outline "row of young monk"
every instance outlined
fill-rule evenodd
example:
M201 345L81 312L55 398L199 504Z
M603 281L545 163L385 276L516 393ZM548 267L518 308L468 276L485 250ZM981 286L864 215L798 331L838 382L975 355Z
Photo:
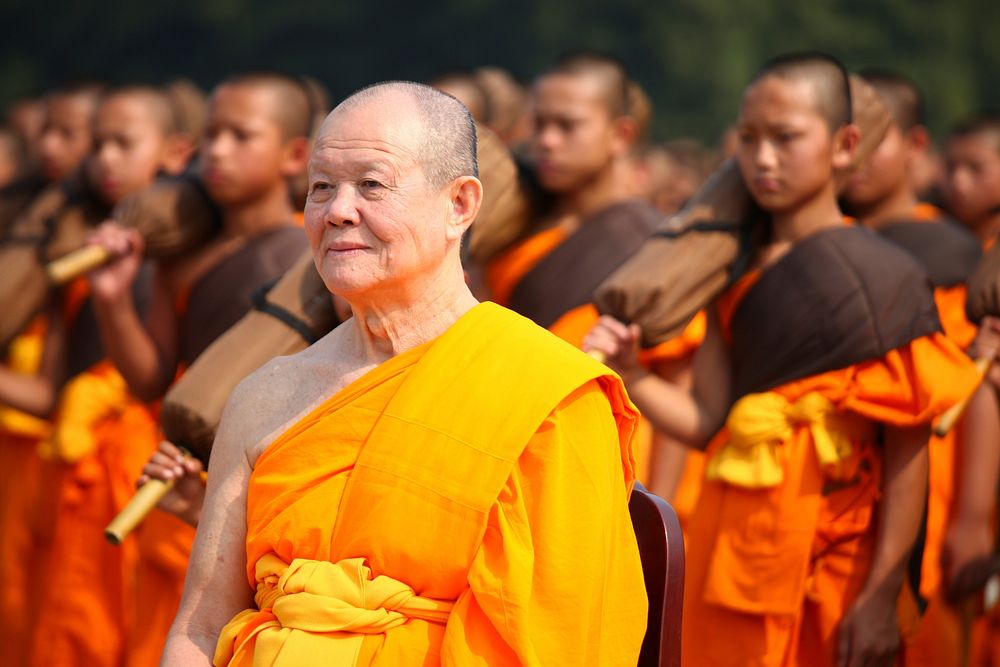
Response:
M580 256L574 257L573 245L564 245L579 228L600 226L601 214L606 217L634 217L640 219L632 235L640 243L644 233L648 233L659 217L629 201L635 194L632 178L635 152L636 120L631 114L626 77L617 64L594 57L567 59L555 67L540 78L533 89L536 119L532 143L537 159L535 163L538 182L542 189L552 195L551 209L546 218L538 223L539 232L496 258L486 270L486 283L492 297L500 303L512 305L537 321L543 321L554 331L578 345L582 345L587 334L596 327L591 337L590 345L595 348L606 347L613 364L620 370L637 402L661 431L692 441L704 439L704 434L695 434L671 424L671 415L659 416L657 406L664 403L654 395L645 406L645 386L650 384L650 374L644 371L637 371L628 354L619 353L619 347L630 348L635 344L628 331L607 320L597 326L597 314L589 304L568 302L546 292L545 284L552 284L546 277L542 260L561 247L572 251L562 259L555 255L557 272L565 275L566 266L571 266ZM126 258L106 270L93 274L90 287L93 295L94 318L103 337L106 356L120 372L119 386L123 381L136 396L148 401L160 396L175 374L177 366L178 309L186 294L212 266L221 262L220 258L229 256L251 236L275 226L294 226L293 210L288 202L287 179L303 168L307 130L288 133L286 123L288 116L288 95L282 96L280 106L284 109L279 114L274 107L279 106L272 89L270 101L267 92L256 92L259 99L239 100L229 108L226 104L232 96L221 94L242 88L266 90L280 84L268 78L257 80L251 78L242 82L238 79L222 86L213 94L209 127L202 155L203 181L211 197L222 210L225 233L216 243L198 253L196 257L187 258L176 266L158 267L152 283L148 313L143 321L138 315L130 287L139 265L138 256L142 240L126 232L106 227L94 236L94 241L105 244ZM131 637L139 635L134 632L129 632L125 623L126 618L133 628L157 629L162 633L166 633L163 621L173 615L171 610L161 611L160 624L152 623L136 615L140 612L147 613L154 609L165 609L169 604L124 606L131 603L113 602L118 608L102 617L87 616L109 604L95 604L100 596L108 598L107 591L95 592L88 601L85 593L81 596L85 601L76 602L83 608L62 615L49 613L52 619L46 628L44 614L27 630L39 632L39 628L44 628L45 646L40 651L51 649L50 656L69 656L79 652L92 650L87 644L102 644L101 648L95 650L104 652L103 657L122 655L123 646L132 641ZM900 218L908 218L916 203L906 172L905 166L912 158L907 151L920 151L920 125L905 120L905 111L892 103L891 83L880 88L892 105L897 119L896 125L890 131L887 139L880 148L880 153L889 153L895 135L901 147L895 156L885 157L886 165L866 171L861 170L851 187L851 191L858 190L855 195L847 194L854 203L856 214L865 222L870 218L873 223ZM991 194L996 197L996 189L991 187L989 183L975 180L989 174L990 160L996 159L995 132L987 123L956 134L949 143L950 167L949 192L949 202L954 215L975 230L984 241L991 239L996 222L995 203L991 209L988 198ZM781 659L793 664L797 661L801 664L822 664L812 661L816 651L828 656L833 655L832 638L838 635L835 630L847 612L847 602L839 600L841 607L830 612L817 600L810 599L816 608L810 611L815 616L809 620L815 625L816 634L808 637L814 644L810 643L797 633L806 632L803 617L785 610L774 614L760 613L759 609L751 613L742 612L738 620L725 619L731 627L735 624L753 625L753 627L742 627L738 632L748 632L747 644L741 644L741 655L733 659L734 664L754 664L750 655L745 652L747 646L753 646L759 637L755 634L766 628L769 643L764 653L776 662L760 662L760 664L781 664ZM57 488L64 506L55 512L56 521L47 528L54 533L49 537L54 545L70 528L60 528L61 524L74 528L80 528L79 536L62 538L66 540L62 544L78 544L68 549L81 549L78 553L94 553L99 555L88 564L94 570L74 573L75 579L67 579L54 597L64 600L73 596L65 594L67 590L83 590L88 586L99 589L107 586L94 587L92 578L87 584L90 574L100 580L99 569L122 558L121 553L101 544L100 530L108 517L108 508L114 507L117 499L104 502L86 502L87 508L103 507L100 516L81 518L80 488L89 492L110 495L110 480L104 480L104 490L92 488L103 484L93 484L93 477L78 482L74 488L66 479L59 480L58 487L50 486L49 491ZM953 488L947 481L937 480L941 486L936 492L934 484L935 476L947 478L962 467L947 461L948 454L954 454L955 443L943 445L945 462L935 465L934 449L931 450L931 507L935 502L935 493L943 494L938 497L939 509L938 519L937 553L940 553L945 531L952 527L956 536L947 554L955 563L955 567L985 549L989 549L990 540L988 530L984 533L984 517L992 503L992 492L983 492L981 486L972 483L964 484L960 488L969 490L968 497L962 501L970 507L969 518L950 522ZM239 187L226 180L227 173L220 158L214 160L210 156L214 144L218 153L225 155L226 150L216 145L230 140L235 146L243 142L254 143L245 138L238 141L226 136L230 130L234 134L247 133L253 137L253 122L247 118L255 111L270 110L262 115L270 119L261 126L271 125L270 157L274 160L264 160L259 153L252 160L246 153L240 156L241 164L268 165L270 182L278 190L283 190L283 198L276 195L268 197L267 177L252 181L240 194ZM675 383L684 383L691 374L691 359L695 349L699 347L707 327L711 331L712 319L711 314L697 320L681 339L663 347L645 354L645 368L652 368L657 376ZM95 445L98 450L107 450L106 458L115 460L123 479L132 476L128 483L138 475L138 467L148 457L156 440L154 421L150 418L146 423L152 425L146 449L141 451L123 452L122 448L142 449L136 443L137 428L134 422L128 423L126 415L140 414L146 409L140 400L127 399L136 404L128 409L117 408L115 420L121 422L130 434L129 443L112 443L117 438L122 439L113 433L106 435L105 442ZM913 651L907 651L907 660L919 660L920 651L944 650L946 658L957 660L960 647L954 634L953 612L948 611L940 597L940 584L934 584L937 590L922 591L932 599L932 604L916 637L928 634L935 623L942 636L926 641L927 648L921 649L922 644L915 639ZM168 499L175 511L185 516L191 522L197 522L201 485L194 474L197 470L197 464L188 461L182 469L171 468L172 472L154 465L149 468L149 472L166 476L179 474L186 470L185 483L180 488L180 492ZM5 402L15 407L26 408L32 412L45 414L56 399L52 387L58 385L58 381L49 381L48 386L43 382L35 382L31 393L22 388L16 391L17 396ZM718 648L711 640L710 634L699 628L715 627L716 619L710 619L712 623L706 624L701 620L687 623L685 642L685 650L692 664L703 664L700 651ZM656 471L651 471L652 483L666 495L674 497L682 510L684 505L683 499L671 491L670 484L667 480L671 473L675 475L680 469L678 452L682 450L675 446L671 456L657 456L652 459L658 463ZM968 374L961 370L961 363L953 360L955 380L950 382L943 379L948 372L946 363L935 368L935 381L947 386L935 389L938 393L958 394L967 384ZM158 163L150 169L146 184L151 183L157 171L169 171L173 169L167 131L161 130L161 151L152 151L163 156ZM881 628L884 632L874 632L879 636L862 638L859 642L864 647L866 639L870 642L881 640L891 643L893 633L883 625L873 624L870 616L861 616L854 624L863 630L877 630ZM63 317L53 312L46 320L49 324L44 350L55 350L66 347L67 343L57 343ZM866 200L864 190L865 184L874 181L876 176L889 176L900 173L903 177L890 183L892 192L885 190ZM149 546L155 552L151 560L156 560L155 549L163 550L163 544L183 533L177 524L168 524L151 542L161 542ZM935 295L941 308L941 318L948 332L949 317L954 315L955 310L945 311L949 288L955 288L955 284L940 287ZM169 565L174 567L171 572L157 572L167 581L172 576L173 590L177 590L183 568L183 558L176 558ZM749 145L752 133L758 130L745 118L746 100L740 128L742 146ZM698 475L689 471L684 482L676 493L695 495ZM815 109L822 108L814 99L805 104L805 116L813 107L813 115L820 115L825 123L836 124L835 116L824 112L817 114ZM96 659L94 655L86 655L83 662L74 663L71 658L61 658L49 657L49 661L33 664L105 664L85 661ZM114 384L106 381L113 372L110 364L106 364L89 373L108 384ZM113 115L115 95L103 99L98 115L99 120L103 109L105 118ZM967 324L955 342L967 347L971 344L974 331ZM41 474L29 471L30 463L19 468L15 465L5 467L5 471L14 471L20 480L26 474ZM883 587L890 589L899 581L900 573L895 570L885 573L886 582ZM112 175L105 179L108 203L114 203L111 193L117 183ZM925 561L931 564L924 572L936 570L934 550L930 548L925 551ZM42 362L45 368L55 368L61 364L58 360L52 361L52 354L48 353L49 359ZM699 597L699 586L689 586L689 602ZM808 76L797 73L788 78L808 81L816 73L811 69ZM633 250L635 245L615 250L620 253L619 262ZM173 454L167 445L155 460L162 463L167 455ZM149 106L142 115L148 119L156 115L151 102L146 102ZM807 99L816 92L797 90L800 104L803 97ZM989 344L984 331L979 351L985 353ZM913 523L904 520L893 520L892 525L905 528ZM52 603L43 603L46 610L58 610L58 600L54 599ZM948 401L947 397L934 400L936 410L942 408ZM68 563L48 564L36 563L36 567L57 568ZM989 473L990 465L979 465L973 472ZM595 279L600 280L603 276L582 276L579 282L584 283ZM929 657L925 664L947 664L936 657ZM132 91L131 96L137 100L150 92ZM77 465L80 475L94 475L94 470L82 470L83 466ZM125 460L131 460L133 464L131 470L122 471ZM906 550L906 545L895 544L895 555ZM872 200L881 205L892 200L892 206L881 206L881 210L873 207ZM157 595L160 600L172 599L176 606L176 593L172 596ZM794 100L781 100L785 107L777 106L780 110L794 104ZM882 611L887 598L886 594L873 597L883 604ZM688 528L693 531L698 523L690 517ZM837 592L827 591L828 600L838 598ZM71 638L63 644L59 644L60 633ZM127 170L128 175L134 175L142 171L133 167ZM839 220L840 216L832 216L831 210L826 210L826 218ZM790 143L802 141L801 137L781 140ZM925 424L929 419L930 413L919 415ZM674 405L683 405L675 397L667 404ZM815 182L808 186L812 187L823 180L814 174ZM26 602L31 596L22 591L22 602ZM898 194L904 190L910 194L908 200ZM108 628L108 633L96 632L94 628ZM82 546L88 539L91 548L89 552ZM60 628L60 624L64 625L75 625L75 629ZM798 646L803 655L796 655L793 646ZM932 616L932 611L940 607L943 611L937 611L938 616ZM607 264L613 269L615 261L613 257ZM574 283L574 277L567 276L564 280ZM877 616L879 609L872 603L876 611L868 612ZM577 253L588 246L581 245L576 248ZM127 99L130 95L124 90L121 97ZM950 303L953 304L962 297L953 297ZM658 453L666 451L665 446L661 444ZM879 413L879 419L886 420L885 414ZM66 546L61 546L59 550L66 554ZM781 632L775 632L774 626L783 628ZM236 194L230 190L227 197L227 188L235 188ZM24 614L21 619L31 618L31 614ZM248 200L253 200L253 206L245 205ZM540 273L533 278L532 273L537 269ZM900 542L905 543L908 537L904 535ZM142 563L142 546L138 558ZM36 428L43 429L44 425L34 424ZM158 649L154 649L146 655L155 654ZM276 204L280 200L285 201L283 206ZM873 164L878 158L878 154L872 158ZM139 658L129 658L139 664ZM111 642L106 638L117 635ZM249 173L246 178L252 178L255 174ZM16 485L4 487L14 490ZM144 542L140 532L140 546ZM17 562L6 558L4 562ZM122 571L127 571L128 567L123 565ZM816 586L822 586L824 582L817 582ZM765 190L770 187L765 180ZM149 136L156 136L156 132L151 132ZM616 212L609 216L608 210ZM609 222L605 225L612 226L614 222ZM796 620L789 624L790 617ZM8 647L17 644L8 642ZM98 546L106 550L99 552ZM941 343L935 339L932 344ZM51 446L58 451L58 445ZM689 468L696 468L689 462ZM119 599L127 596L119 594ZM15 623L5 627L15 627ZM227 111L233 115L227 117ZM831 162L831 171L835 165ZM100 121L95 127L100 128ZM112 152L109 147L105 152ZM280 188L276 182L283 184ZM886 188L884 182L880 187ZM24 401L20 406L18 400ZM519 309L518 302L523 304ZM38 401L29 405L32 400ZM819 644L814 643L821 638ZM140 585L142 575L140 570Z

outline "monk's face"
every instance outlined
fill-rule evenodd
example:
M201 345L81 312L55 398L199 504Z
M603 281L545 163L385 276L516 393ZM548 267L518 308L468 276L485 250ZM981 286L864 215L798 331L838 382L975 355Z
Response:
M845 198L853 206L864 208L878 204L905 188L909 188L908 168L911 152L907 139L899 127L893 122L887 131L883 139L867 159L853 174L844 193Z
M80 165L91 149L92 145L92 127L94 111L94 103L88 95L55 95L47 100L45 122L39 142L39 157L43 174L48 181L55 182L65 179Z
M268 194L294 174L288 173L290 162L290 149L285 140L275 109L280 102L272 91L262 86L246 85L222 85L216 91L211 100L205 134L201 147L201 176L207 190L215 202L223 206L233 206L251 202Z
M985 133L954 137L950 140L945 151L946 173L944 193L949 211L961 222L974 225L986 220L1000 207L1000 140Z
M587 186L610 168L615 158L627 152L627 146L610 111L606 92L600 80L592 76L554 74L539 79L533 90L534 116L534 129L531 143L535 160L537 177L544 189L557 194L575 192Z
M305 210L305 227L319 272L330 291L354 301L419 283L441 265L455 241L446 233L450 202L446 189L429 184L421 164L423 128L413 101L404 95L383 95L376 101L335 110L325 122L316 141L308 167L309 187Z
M751 85L744 94L737 125L740 140L737 156L741 174L753 197L762 208L773 213L781 213L797 209L818 195L831 182L836 146L828 124L815 108L813 87L806 81L782 79L774 76L768 76Z
M138 95L121 94L110 97L102 103L97 113L94 134L94 153L90 165L91 180L101 197L110 204L115 204L128 195L143 189L153 182L166 157L166 137L147 101Z

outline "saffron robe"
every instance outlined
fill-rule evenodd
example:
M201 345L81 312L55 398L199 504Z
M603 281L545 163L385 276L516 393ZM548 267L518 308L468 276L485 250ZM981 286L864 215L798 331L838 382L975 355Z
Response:
M745 275L716 301L724 334L736 354L736 402L725 427L710 444L706 453L710 472L734 446L735 425L747 426L739 409L746 396L784 405L786 423L779 436L755 445L780 472L779 482L751 487L719 478L705 480L688 532L683 661L687 665L819 666L835 664L838 624L865 583L874 553L877 503L882 481L882 457L877 445L877 424L909 427L927 423L973 390L977 373L958 348L925 321L934 308L928 285L921 285L911 261L898 250L860 230L846 228L819 232L801 242L773 266ZM742 309L749 299L770 304L765 334L784 336L776 326L789 303L765 297L759 290L765 278L774 286L793 255L833 241L833 251L824 257L845 258L852 267L846 293L867 289L882 291L882 299L867 293L861 312L869 308L877 342L894 349L837 366L862 346L850 343L831 357L832 345L806 336L796 344L785 344L782 363L761 364L762 345L769 351L778 339L754 335L753 324L763 313ZM806 298L838 270L835 260L809 262L813 257L800 254L795 259L809 267L808 277L795 267L801 282L793 287ZM902 268L888 273L898 278L908 271L913 281L873 286L865 282L879 257ZM929 291L895 318L880 311L921 289ZM854 234L858 245L846 254L834 235ZM825 440L835 441L840 458L830 465ZM852 311L849 301L837 301L837 315L846 316ZM816 400L830 412L809 413ZM816 326L816 322L799 319L799 327Z
M961 623L959 611L943 600L941 557L943 542L949 525L956 482L956 455L965 435L960 424L944 437L932 436L929 442L929 485L925 534L920 564L919 593L928 603L916 634L905 638L904 663L909 667L959 667L961 659ZM982 254L978 241L959 224L948 220L940 210L929 204L918 204L913 210L910 219L891 222L879 231L883 236L907 250L927 268L934 290L934 296L945 335L963 350L969 348L978 328L966 317L967 282Z
M645 628L646 606L641 569L626 502L633 480L631 441L636 415L616 375L508 310L486 302L473 308L436 340L396 356L342 390L276 439L257 460L249 485L247 525L247 575L259 608L239 613L220 635L214 665L531 665L635 665Z

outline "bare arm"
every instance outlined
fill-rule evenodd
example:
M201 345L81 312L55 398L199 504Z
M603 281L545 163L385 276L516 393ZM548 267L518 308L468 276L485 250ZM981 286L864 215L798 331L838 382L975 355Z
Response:
M91 274L96 315L107 354L126 381L131 392L144 401L153 401L163 396L171 382L177 367L176 324L172 297L159 270L154 284L147 324L142 321L133 298L132 286L140 268L144 243L137 231L120 227L115 222L103 224L92 237L90 242L104 246L119 258Z
M956 596L952 589L958 583L958 576L964 567L980 559L987 559L993 553L991 518L996 505L997 486L1000 469L1000 411L993 388L988 383L979 387L970 400L960 432L955 471L955 496L953 510L942 551L942 561L945 583L951 596Z
M48 418L56 407L59 389L65 377L66 349L66 335L65 322L59 308L53 305L48 309L48 323L40 366L36 374L28 375L17 373L4 366L0 366L0 403L41 418Z
M693 385L689 390L662 378L641 366L638 361L638 350L640 335L637 325L627 326L608 316L603 316L585 340L584 350L600 350L606 355L608 364L622 376L630 396L642 413L658 430L675 439L698 448L704 448L708 441L723 426L729 406L730 374L728 354L714 308L708 308L706 339L695 354L693 369Z
M168 636L161 663L165 667L185 667L193 665L210 665L221 629L236 613L253 605L253 595L246 579L246 558L245 554L247 491L252 468L247 457L248 445L255 444L253 432L254 412L259 406L251 392L236 390L223 416L212 452L211 471L204 503L204 510L193 548L180 607Z
M683 474L689 449L685 444L654 429L650 465L650 477L649 490L668 500L673 499ZM692 354L680 359L657 363L654 367L654 372L663 379L689 391L692 385Z
M885 460L882 497L878 510L878 531L873 561L866 584L841 623L839 635L838 662L842 666L891 664L899 645L899 637L896 614L896 602L905 576L908 559L919 530L927 492L929 426L904 429L887 426L884 451Z

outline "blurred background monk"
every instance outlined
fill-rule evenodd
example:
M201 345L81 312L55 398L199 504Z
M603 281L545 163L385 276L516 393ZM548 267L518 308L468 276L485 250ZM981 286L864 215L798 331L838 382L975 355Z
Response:
M543 664L635 665L646 617L642 575L627 509L632 477L631 435L636 416L616 375L542 329L493 303L477 303L463 280L459 243L481 205L472 117L457 100L419 84L395 83L366 88L343 103L325 120L310 162L306 228L316 265L328 288L348 301L355 316L299 355L273 360L242 383L230 399L213 451L207 494L180 610L169 637L163 664L261 665Z

